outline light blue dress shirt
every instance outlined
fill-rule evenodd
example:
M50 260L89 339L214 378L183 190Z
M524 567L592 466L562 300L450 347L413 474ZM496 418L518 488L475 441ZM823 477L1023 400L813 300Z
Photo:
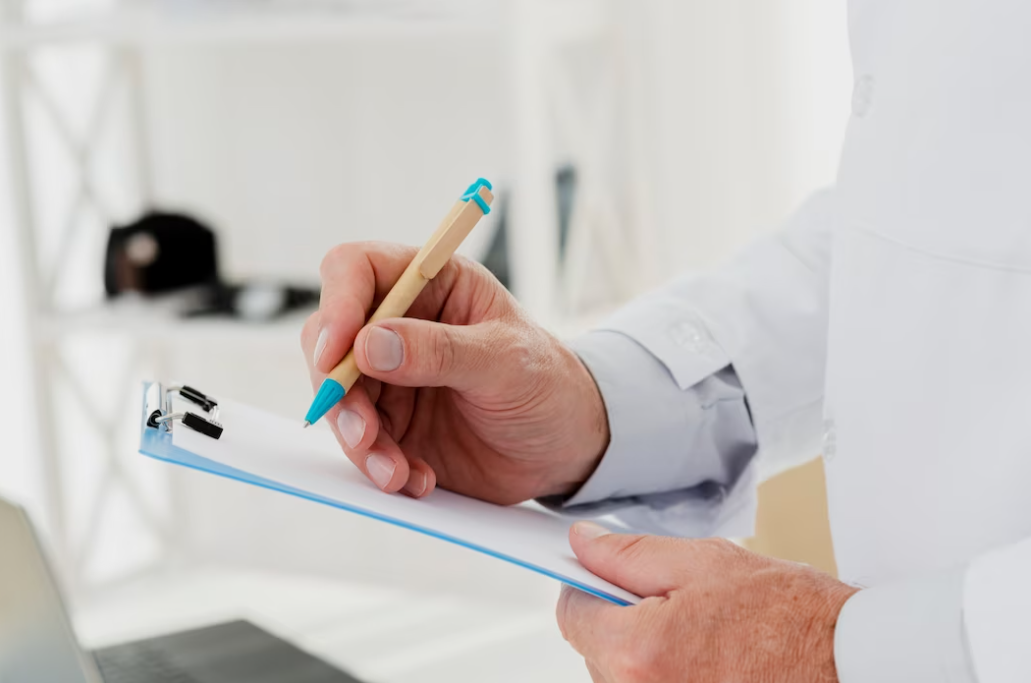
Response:
M606 405L611 435L609 448L591 478L568 500L547 502L573 513L612 514L631 529L681 536L748 536L754 519L756 478L753 465L758 448L747 397L735 370L712 348L704 330L686 329L686 346L698 350L698 359L680 359L695 370L709 365L711 372L686 388L663 362L626 333L608 330L590 332L570 344L593 375ZM835 657L840 683L976 683L962 620L963 568L917 582L886 585L860 591L843 607L835 635Z

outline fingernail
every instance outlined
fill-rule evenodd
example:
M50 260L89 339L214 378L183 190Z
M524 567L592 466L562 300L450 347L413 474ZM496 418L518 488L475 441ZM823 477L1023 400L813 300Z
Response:
M323 353L328 342L328 330L324 329L320 331L314 351L313 360L313 364L317 365L320 358Z
M386 456L378 454L370 454L365 461L367 473L372 480L379 488L384 489L392 479L396 466L393 460Z
M351 448L355 448L361 441L364 435L366 426L366 422L358 413L348 410L341 410L337 419L337 425L340 433L346 444Z
M381 372L387 372L395 370L400 366L403 360L403 348L401 339L394 331L380 327L375 327L370 330L365 342L367 359L372 368Z
M592 522L578 522L572 526L575 534L588 540L593 540L612 533L611 531L602 526Z
M405 487L405 491L410 495L416 497L422 495L425 491L427 483L427 477L425 473L417 470L412 470L410 476L409 480Z

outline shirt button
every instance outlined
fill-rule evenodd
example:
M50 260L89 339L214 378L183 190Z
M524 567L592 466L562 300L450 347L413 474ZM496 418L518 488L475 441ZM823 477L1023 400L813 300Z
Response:
M873 103L874 87L874 80L872 76L868 75L864 75L857 78L854 84L854 88L852 98L852 111L855 116L862 118L868 113Z
M688 322L683 322L673 327L670 331L671 338L679 346L695 353L702 353L707 349L709 342L708 336L695 324Z
M824 431L822 439L822 451L824 459L829 462L835 458L836 454L836 426L834 420L824 420Z

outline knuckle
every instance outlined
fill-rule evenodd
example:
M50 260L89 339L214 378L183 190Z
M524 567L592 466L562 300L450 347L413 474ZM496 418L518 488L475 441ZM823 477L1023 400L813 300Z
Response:
M616 550L616 555L619 561L628 563L632 563L640 559L647 551L648 542L651 538L647 536L641 535L627 538Z
M459 270L473 270L482 265L479 263L461 254L455 253L452 256L447 265Z
M497 331L493 336L491 346L499 352L504 352L512 366L521 374L527 374L532 372L537 364L534 346L529 340L518 339L506 344L506 340L501 332Z
M569 591L564 585L561 594L556 606L556 620L561 634L567 642L569 638L567 628L568 624L569 602Z
M356 245L351 243L345 243L334 246L330 249L323 258L320 264L320 273L324 280L329 272L337 268L340 263L345 262L355 253Z
M629 683L648 683L660 679L659 672L661 667L663 647L650 638L631 639L617 654L613 667L617 673L617 680Z
M719 555L736 555L745 551L740 545L729 540L721 538L710 538L702 540L701 542L705 548L714 554Z
M550 376L547 355L536 335L513 333L513 328L503 323L499 322L490 326L484 341L484 360L489 363L503 359L505 367L522 379L539 380Z
M488 281L493 283L497 282L496 277L486 266L479 262L462 255L456 254L453 258L457 271L468 275L478 281Z
M300 341L303 348L307 346L313 341L319 321L319 315L317 311L308 316L301 330L300 337Z
M568 586L564 586L556 610L556 616L561 634L574 650L583 654L591 650L592 640L597 637L597 631L595 625L591 623L581 609L585 595L578 590Z
M456 253L451 258L446 265L445 268L453 271L454 275L463 277L470 276L477 278L486 277L492 277L490 270L485 266L477 261L461 254Z
M495 285L500 286L494 275L487 267L480 263L462 256L459 265L459 272L466 274L479 286L488 285L493 290Z
M454 367L455 361L455 346L454 333L450 327L443 325L438 328L438 333L433 335L433 342L430 346L434 355L433 354L434 367L438 376L444 376L450 373Z

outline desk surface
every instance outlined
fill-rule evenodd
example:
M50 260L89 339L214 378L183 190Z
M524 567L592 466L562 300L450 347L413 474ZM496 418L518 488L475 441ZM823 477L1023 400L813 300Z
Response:
M242 617L369 682L386 683L417 680L421 683L502 682L528 681L574 683L590 681L581 659L563 642L551 610L467 600L453 596L413 595L397 590L301 576L208 570L179 575L141 579L78 604L74 620L82 645L91 649Z

